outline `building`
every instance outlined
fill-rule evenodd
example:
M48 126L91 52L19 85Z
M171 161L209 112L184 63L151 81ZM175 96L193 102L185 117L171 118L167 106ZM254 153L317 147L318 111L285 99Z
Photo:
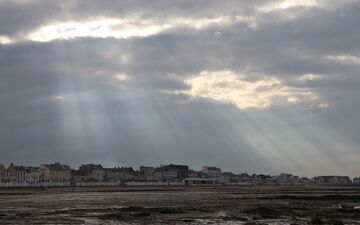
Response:
M278 184L284 185L291 184L299 184L300 182L299 177L291 174L290 174L283 173L278 176Z
M134 173L133 180L136 181L151 182L149 181L156 182L160 180L160 173L158 172L149 172L139 171L135 171Z
M309 185L311 182L309 178L305 177L301 177L300 179L299 177L299 183L302 185Z
M271 176L262 174L253 174L251 177L251 184L256 185L260 185L265 184L266 179L271 178Z
M207 178L208 176L201 171L197 171L190 169L189 169L188 173L188 177L191 178Z
M140 172L155 172L156 170L156 168L155 167L145 166L140 166Z
M140 171L135 171L134 176L134 180L137 181L159 181L160 179L160 172L157 171L155 167L150 167L140 166Z
M351 179L347 176L316 176L318 177L313 177L311 180L312 183L319 184L347 184L352 183Z
M25 167L23 166L15 166L15 165L11 163L9 167L7 169L7 176L9 181L14 182L18 182L20 183L25 182L25 173L26 175Z
M71 179L71 171L69 166L67 165L63 165L59 163L56 163L52 164L45 164L41 165L39 169L40 175L40 181L51 182L49 181L56 182L69 182Z
M0 164L0 182L3 182L7 181L8 177L7 175L7 171L4 165L2 164Z
M112 168L104 168L104 178L106 181L117 182L122 181L120 182L132 181L134 178L134 174L135 172L132 167L116 167Z
M25 182L28 183L38 183L40 180L40 175L39 168L37 167L25 167Z
M79 175L84 176L86 177L86 181L94 182L95 181L103 181L104 179L104 170L102 166L103 165L86 164L85 165L81 165L79 168Z
M252 182L252 178L249 174L245 173L243 173L237 176L238 178L238 179L237 183L243 185L250 185Z
M160 172L160 177L161 181L170 182L178 182L183 181L186 177L187 179L188 175L189 167L186 165L177 165L172 164L168 165L163 165L158 168L158 172Z
M219 177L217 179L220 184L226 184L235 183L234 180L235 182L234 176L235 178L234 174L233 174L229 172L223 172L225 173L221 173Z
M204 174L203 177L206 178L212 179L216 181L216 183L223 184L237 183L237 179L233 173L229 172L222 172L221 168L210 166L203 166L202 171L200 171Z
M270 185L274 185L278 184L279 178L279 176L271 176L273 177L266 178L265 183L265 184Z
M73 170L70 171L71 175L71 181L74 182L86 182L88 178L86 174L82 173L78 170L71 169Z
M202 171L203 173L207 174L208 177L214 179L218 179L221 175L221 169L216 167L208 166L203 166Z

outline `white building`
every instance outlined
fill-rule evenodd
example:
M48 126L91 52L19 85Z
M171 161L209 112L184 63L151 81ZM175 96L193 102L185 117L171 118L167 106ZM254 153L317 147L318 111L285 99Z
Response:
M25 182L28 183L38 183L40 180L40 175L39 168L37 167L25 167Z
M209 178L219 178L221 175L221 169L216 167L204 166L203 165L202 172L206 174L207 174Z

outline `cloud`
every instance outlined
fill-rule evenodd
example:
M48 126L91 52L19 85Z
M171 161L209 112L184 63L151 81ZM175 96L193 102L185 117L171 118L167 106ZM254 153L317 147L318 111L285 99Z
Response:
M322 79L322 76L317 74L304 74L302 75L298 77L297 76L297 80L304 82L309 81L317 80Z
M294 103L304 101L309 101L309 102L319 99L316 94L305 88L297 88L284 85L279 79L269 76L263 76L263 78L252 81L247 80L247 75L239 75L232 71L214 71L210 72L204 71L198 75L184 81L192 88L190 90L182 91L175 93L183 93L193 97L201 97L213 99L221 102L234 104L236 106L240 109L255 108L265 108L273 105L274 98L280 97L285 99L289 103Z
M82 1L73 1L51 2L43 0L38 0L34 1L14 1L1 3L0 14L0 21L4 22L0 26L0 34L13 42L26 40L43 41L48 41L56 39L66 39L80 37L114 37L118 38L139 37L155 34L167 29L179 27L192 27L198 29L215 24L222 25L237 21L247 21L252 19L248 14L233 11L234 1L232 1L227 4L220 4L216 1L199 1L195 3L188 0L169 4L167 1L160 0L152 3L146 1L128 2L130 1L118 2L109 1L105 3L97 0L88 1L87 5L84 9ZM253 7L248 3L236 3L240 7ZM158 8L167 8L165 12L159 13ZM4 21L11 21L13 26L8 26ZM188 11L194 12L189 15Z
M242 21L242 22L251 23L253 19L249 17L238 15L229 14L213 17L198 18L184 17L177 17L165 19L143 19L138 16L134 16L127 18L108 18L104 17L100 18L95 18L95 20L77 21L57 22L44 25L26 33L19 37L10 38L6 36L2 36L0 39L2 44L10 44L15 42L28 41L32 41L47 42L58 39L62 39L64 40L84 37L103 38L110 38L108 37L123 39L134 37L144 37L154 35L170 29L182 28L203 29L210 26L226 26L230 24Z
M326 56L326 58L336 62L348 64L352 64L359 65L360 63L360 57L359 57L352 55L328 55L330 56Z
M359 67L358 26L360 6L357 1L332 2L323 0L315 1L232 1L184 0L172 2L166 0L150 1L86 1L50 1L37 0L33 1L0 1L0 116L0 140L3 146L1 158L4 162L40 163L58 160L68 161L74 165L88 161L103 163L108 166L170 163L187 163L196 168L206 164L218 165L225 170L274 173L289 172L311 175L315 173L347 173L354 176L358 171L353 170L360 156L357 150L360 107L356 103L359 98Z
M315 7L319 6L319 2L315 0L281 0L279 1L273 1L269 3L266 3L266 4L259 7L258 10L262 12L271 12L280 10L284 10L289 9L295 7Z

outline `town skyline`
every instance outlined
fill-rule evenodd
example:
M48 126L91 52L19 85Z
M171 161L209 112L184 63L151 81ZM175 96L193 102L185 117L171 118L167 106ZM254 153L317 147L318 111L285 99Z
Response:
M280 171L277 173L268 173L265 171L261 172L241 170L237 171L234 171L223 169L221 167L211 164L205 164L199 167L193 167L189 165L185 164L177 163L171 162L173 163L163 163L155 165L148 164L138 165L137 166L124 164L105 165L100 163L93 162L89 163L90 162L85 162L75 165L71 165L66 163L56 162L49 163L31 164L18 164L10 162L11 163L7 163L0 162L0 166L4 166L6 169L6 165L9 167L14 166L33 168L38 168L42 165L46 165L57 164L64 165L68 166L70 170L76 170L76 168L80 168L81 166L88 165L101 166L102 168L106 168L110 169L115 168L130 168L135 171L139 171L143 168L152 168L157 169L167 165L180 165L187 166L190 171L202 171L206 167L216 168L220 169L224 173L231 173L235 175L245 174L252 175L259 175L274 176L282 174L288 174L297 176L302 177L310 178L324 176L344 176L348 177L352 179L356 178L360 178L360 174L357 176L353 176L346 174L334 173L318 174L314 173L313 175L303 175L295 173L284 171Z
M250 174L256 174L277 175L282 173L291 174L295 174L304 177L313 177L322 175L326 176L327 175L332 175L336 176L339 175L343 175L348 176L354 178L360 175L355 175L358 173L348 174L342 174L339 172L333 172L317 174L315 173L306 174L296 173L296 171L281 171L281 170L273 172L269 172L265 170L257 171L244 168L244 169L239 168L234 170L214 164L198 164L194 166L185 162L170 162L156 163L140 164L116 163L103 163L99 162L95 162L89 163L96 165L101 165L108 168L119 167L131 167L135 169L139 169L142 166L158 167L162 165L172 164L179 165L187 165L191 168L195 170L201 170L203 166L207 166L209 165L221 168L225 168L226 171L231 172L237 174L245 173ZM14 162L6 162L0 161L0 165L8 165L8 166L12 164L22 166L37 167L45 163L30 163L22 162L18 163ZM76 168L84 164L89 164L88 162L82 162L78 163L65 163L72 168ZM47 163L54 163L59 161L54 160ZM64 162L63 160L59 162Z

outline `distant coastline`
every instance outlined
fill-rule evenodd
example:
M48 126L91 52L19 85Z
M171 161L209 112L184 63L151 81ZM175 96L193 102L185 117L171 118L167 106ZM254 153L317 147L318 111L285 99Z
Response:
M178 165L172 164L155 167L147 166L140 166L139 170L132 167L120 167L106 168L99 164L82 164L78 169L74 169L67 165L58 162L50 164L43 164L38 167L31 167L27 166L10 164L7 168L0 163L0 187L6 188L17 187L32 187L37 188L58 187L117 186L181 186L185 185L189 186L224 185L228 186L285 185L301 186L316 185L341 185L360 184L360 178L356 178L352 179L347 176L318 176L310 178L306 177L300 177L296 175L284 173L273 176L262 174L251 174L244 173L238 174L231 172L225 172L220 168L212 166L203 166L202 170L198 171L190 168L186 165Z

